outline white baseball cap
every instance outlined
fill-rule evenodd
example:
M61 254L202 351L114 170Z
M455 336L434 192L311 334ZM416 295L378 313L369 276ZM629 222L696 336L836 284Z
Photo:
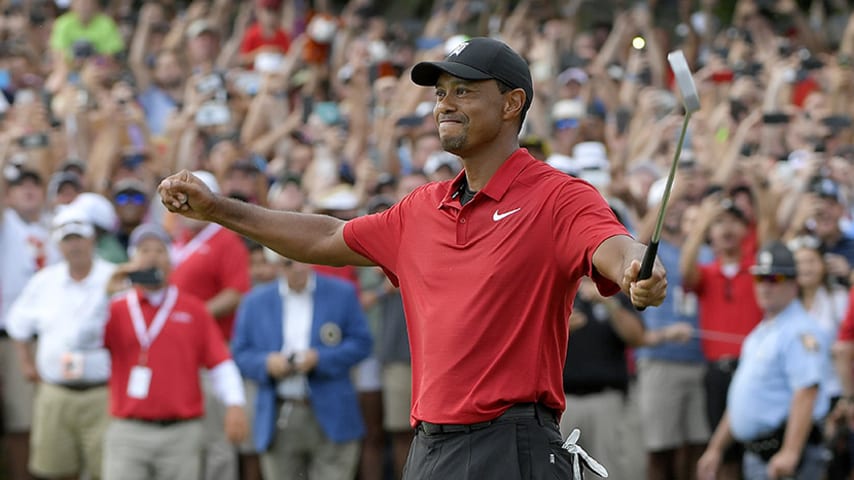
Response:
M77 206L70 205L60 207L52 223L53 227L52 238L57 244L69 236L76 235L86 238L93 238L95 234L95 230L86 212Z

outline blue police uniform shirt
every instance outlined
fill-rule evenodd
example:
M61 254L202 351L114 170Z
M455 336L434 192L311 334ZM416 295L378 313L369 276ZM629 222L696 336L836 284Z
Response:
M817 421L827 414L829 407L829 398L822 383L829 360L829 340L805 310L800 302L795 300L773 319L764 319L748 336L743 343L739 365L735 372L728 394L727 407L733 436L740 441L749 441L763 437L782 426L786 421L795 391L817 385L819 389L813 411L813 419Z
M696 294L684 291L681 286L682 281L679 264L681 248L662 239L659 244L658 257L667 272L668 282L665 300L659 307L645 309L642 316L646 328L653 331L661 329L678 322L688 322L695 330L699 329L698 314L698 302ZM638 359L646 358L666 361L698 363L705 361L698 336L684 343L668 342L656 346L640 348L635 352ZM709 247L704 247L698 256L699 263L703 264L712 261L714 257Z

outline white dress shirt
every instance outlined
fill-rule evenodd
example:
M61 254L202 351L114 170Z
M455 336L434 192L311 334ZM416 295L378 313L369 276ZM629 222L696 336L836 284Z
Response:
M313 320L313 299L315 287L315 275L311 273L306 286L301 292L296 292L290 289L286 279L281 279L279 285L283 306L283 354L287 356L294 355L298 363L301 354L310 348L310 339ZM291 374L277 384L277 392L280 398L307 398L308 390L307 380L305 374Z
M34 335L39 335L39 346L36 359L36 367L41 378L48 383L97 383L106 381L109 377L110 367L108 357L101 355L86 355L81 378L73 382L63 375L63 356L71 352L94 352L102 347L103 330L106 322L108 302L106 286L115 268L113 264L96 257L89 275L81 281L76 281L70 276L67 262L62 262L45 268L33 276L12 306L7 317L7 331L14 340L27 341Z
M10 208L0 211L0 329L4 329L6 316L13 302L22 291L25 285L38 269L37 260L37 255L44 255L44 260L51 264L60 260L55 248L50 246L48 230L40 223L30 225L24 222L14 210ZM44 248L40 252L37 244L42 244Z
M35 272L35 262L27 261L28 251L25 243L26 231L20 227L19 222L14 221L11 216L5 212L0 212L0 329L5 328L5 317L11 305L23 289L25 285Z

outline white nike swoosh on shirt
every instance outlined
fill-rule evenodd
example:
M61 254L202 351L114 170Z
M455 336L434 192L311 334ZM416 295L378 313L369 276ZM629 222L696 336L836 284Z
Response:
M521 210L521 208L517 208L500 214L498 210L497 209L494 213L492 218L495 222L499 221Z

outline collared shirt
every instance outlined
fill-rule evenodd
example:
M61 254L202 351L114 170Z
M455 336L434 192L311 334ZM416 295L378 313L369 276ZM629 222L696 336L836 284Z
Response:
M133 326L128 300L128 292L113 297L109 307L109 318L104 330L104 346L109 352L112 363L112 374L109 380L110 402L110 414L119 418L133 418L153 420L198 418L205 413L199 373L200 368L212 369L230 359L229 352L221 337L214 321L200 300L178 289L178 296L162 330L152 343L145 357L145 365L151 369L150 387L147 397L142 399L128 397L127 392L131 369L140 364L142 348ZM150 327L165 296L165 290L152 294L145 294L137 288L142 316L146 326Z
M170 282L186 293L195 296L205 303L224 290L231 289L241 293L248 292L251 287L249 275L249 256L247 247L239 235L216 224L210 224L185 244L173 246L173 259L176 265L170 276ZM234 312L215 318L225 341L229 341L232 335L234 320Z
M826 373L830 341L804 309L801 303L795 300L774 318L766 318L751 332L744 342L739 364L729 388L727 406L733 436L741 442L760 438L782 426L788 417L793 396L797 390L819 385L819 392L813 410L813 419L817 421L825 416L830 405L826 389L822 383Z
M39 339L36 363L39 375L48 383L69 383L62 374L62 356L70 352L95 350L101 347L103 327L106 321L106 311L107 303L106 286L116 266L95 256L90 274L81 281L76 281L70 277L67 261L46 268L36 274L28 283L8 313L7 328L10 337L25 342L37 334ZM84 379L89 382L106 381L109 376L109 364L103 356L90 356L84 367Z
M306 286L302 291L297 292L290 289L286 279L280 279L279 289L283 304L282 315L283 343L282 352L287 356L309 350L314 307L315 276L311 273ZM277 393L282 398L305 398L307 394L307 380L305 374L292 374L279 382L277 386Z
M743 255L740 264L732 267L735 275L727 275L728 268L718 260L699 267L700 279L695 291L699 299L699 322L701 330L712 332L746 336L761 320L762 312L755 297L753 277L749 272L749 267L755 259L751 256ZM703 352L707 360L716 361L725 358L738 358L742 344L705 336L701 341Z
M23 290L25 285L37 270L36 259L32 259L26 244L27 232L15 213L10 208L0 212L0 329L4 329L6 315L13 302Z
M464 170L454 180L421 186L385 212L352 219L344 227L344 238L349 247L382 267L392 282L401 288L410 339L413 374L412 425L419 420L436 423L467 424L494 419L514 403L539 402L560 412L565 406L562 378L568 340L568 320L580 278L591 275L604 295L614 295L620 287L596 272L591 258L603 241L616 235L628 235L600 193L590 183L570 177L537 160L521 147L507 158L485 186L464 206L458 201Z

